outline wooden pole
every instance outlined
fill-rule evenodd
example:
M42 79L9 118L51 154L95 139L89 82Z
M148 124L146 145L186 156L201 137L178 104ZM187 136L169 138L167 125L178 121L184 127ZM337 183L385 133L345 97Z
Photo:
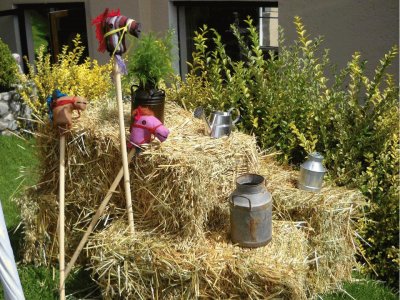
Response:
M104 199L100 205L92 219L92 220L87 229L79 244L72 257L65 270L65 279L68 276L72 268L84 246L87 241L89 236L93 230L97 222L101 216L104 210L116 189L120 181L123 176L123 167L122 167L116 177L106 195ZM132 148L128 155L128 162L130 162L136 152L135 148Z
M60 300L65 300L65 278L64 274L65 268L65 248L64 243L65 227L64 223L65 217L64 207L65 209L65 135L61 132L60 141L60 150L59 181L59 258L60 280Z
M114 76L116 87L117 101L118 105L119 121L120 137L121 149L121 153L123 165L124 181L124 185L125 193L129 227L132 234L134 233L134 224L132 203L130 186L130 182L128 165L126 145L125 127L124 122L123 104L122 99L121 76L117 62L114 59Z

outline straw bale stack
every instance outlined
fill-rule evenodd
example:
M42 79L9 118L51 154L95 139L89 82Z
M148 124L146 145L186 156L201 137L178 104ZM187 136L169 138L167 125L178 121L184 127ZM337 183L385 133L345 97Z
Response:
M200 239L220 214L227 214L225 203L228 195L234 189L234 180L237 175L247 172L258 172L258 155L255 138L238 132L233 132L231 136L215 140L203 135L204 124L199 120L192 117L190 113L169 102L166 107L165 125L171 130L170 137L162 144L155 141L130 164L135 221L139 227L175 235L182 239ZM75 124L71 134L67 136L66 163L66 190L65 194L66 208L66 255L72 254L84 231L122 165L121 164L117 109L104 102L103 106L90 107ZM57 258L58 191L59 165L58 133L48 125L43 125L37 133L37 144L40 150L40 183L30 191L21 203L26 235L25 260L44 263ZM97 226L99 230L114 218L125 218L125 203L123 189L121 185L119 191L113 196L101 221ZM128 127L130 106L125 106L125 119Z
M320 193L313 193L297 189L296 186L299 173L287 167L283 167L270 157L262 160L260 172L268 179L267 186L273 195L274 203L274 215L276 219L290 220L300 225L307 234L310 248L309 258L310 268L307 278L307 285L311 295L328 292L340 288L343 282L351 280L352 269L358 265L354 257L357 252L355 232L351 223L361 214L362 208L366 202L360 191L324 184Z
M268 298L291 299L306 299L306 278L308 267L307 261L308 245L305 234L290 222L273 222L273 239L267 246L255 249L245 249L232 245L226 235L214 235L200 243L190 242L177 243L168 236L139 230L134 237L117 221L104 231L99 232L90 239L88 247L92 269L102 290L105 299L196 299L200 298L215 299L264 299Z
M226 298L235 297L304 299L340 286L341 282L350 278L355 262L354 232L350 220L355 217L364 202L359 192L326 185L320 194L314 194L298 190L295 186L298 173L278 165L272 158L261 161L254 137L234 131L229 138L211 139L203 134L204 124L176 105L168 103L166 107L165 125L171 129L170 137L162 144L155 141L136 157L130 165L136 235L132 237L126 232L127 226L123 184L114 195L90 240L89 248L81 254L79 263L88 265L93 271L93 276L102 287L106 298L124 297L133 298ZM66 162L66 256L72 255L83 233L121 167L117 108L106 103L85 111L67 138ZM43 124L37 134L40 164L40 183L33 188L19 201L26 235L24 259L40 263L57 262L58 184L58 166L59 160L58 133ZM268 190L273 194L274 211L273 241L267 246L252 250L235 247L229 241L229 205L226 197L235 189L235 178L246 172L260 173L266 178ZM129 122L129 106L125 105L125 123Z

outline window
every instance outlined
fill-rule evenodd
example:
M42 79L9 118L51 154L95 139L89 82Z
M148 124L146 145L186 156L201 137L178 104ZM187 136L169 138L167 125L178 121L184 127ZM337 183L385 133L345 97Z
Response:
M6 36L15 51L23 56L27 56L30 62L34 62L35 55L40 47L43 46L51 53L53 62L57 61L57 55L61 52L63 45L73 46L72 41L78 32L80 34L82 43L85 48L85 52L82 59L88 55L88 48L86 26L86 19L84 3L55 3L51 4L26 4L16 5L16 9L0 12L0 16L6 16L8 23L11 17L18 22L16 27L10 30L9 26L3 28L0 25L0 36ZM25 71L27 70L25 65Z
M267 58L269 50L277 52L278 48L278 3L269 1L261 2L255 2L245 1L241 2L225 1L174 1L173 3L177 6L178 32L180 56L180 72L182 76L188 72L186 61L191 62L194 45L193 37L195 32L205 24L210 28L214 28L221 36L222 41L225 45L226 53L234 60L240 60L241 58L239 46L230 28L231 24L236 23L241 31L245 34L247 25L244 21L248 16L252 19L260 34L260 45Z

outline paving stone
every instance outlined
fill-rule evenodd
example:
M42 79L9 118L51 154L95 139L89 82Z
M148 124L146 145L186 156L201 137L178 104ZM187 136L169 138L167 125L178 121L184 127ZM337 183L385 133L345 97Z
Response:
M5 117L2 119L7 122L7 121L11 121L15 120L14 115L11 113L10 113Z
M10 107L12 111L16 113L20 111L21 107L21 104L19 102L13 101L10 103Z
M14 120L8 123L8 129L13 130L11 131L15 131L18 127L18 124L16 120Z

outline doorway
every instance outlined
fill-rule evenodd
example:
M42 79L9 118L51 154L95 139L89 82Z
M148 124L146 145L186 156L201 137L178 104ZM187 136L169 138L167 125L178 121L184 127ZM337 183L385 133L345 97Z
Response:
M82 56L82 62L88 55L88 50L86 16L84 3L77 3L72 3L34 4L24 4L18 5L15 9L8 11L8 16L14 16L18 21L19 29L15 33L16 44L23 45L20 48L20 54L27 57L29 62L33 64L39 49L44 48L45 54L50 54L52 63L57 62L58 56L64 46L74 47L72 42L76 35L80 34L80 39L85 50ZM27 71L26 64L23 71Z

